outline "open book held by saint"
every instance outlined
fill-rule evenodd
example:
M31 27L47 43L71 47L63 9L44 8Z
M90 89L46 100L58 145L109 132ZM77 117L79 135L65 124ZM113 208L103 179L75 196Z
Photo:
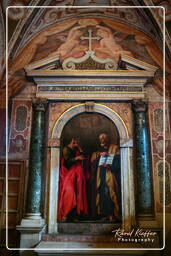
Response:
M119 149L118 145L110 144L109 137L107 133L102 133L99 137L99 143L100 145L98 151L93 153L91 158L92 166L91 170L92 180L92 214L95 219L98 215L102 219L112 221L119 220L121 213L121 197L119 187L120 189L120 160Z

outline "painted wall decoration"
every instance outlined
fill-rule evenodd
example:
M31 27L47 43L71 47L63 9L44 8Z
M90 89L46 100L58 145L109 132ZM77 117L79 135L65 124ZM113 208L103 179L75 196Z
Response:
M10 155L14 155L18 154L18 156L24 155L22 156L24 156L28 155L29 151L29 146L31 130L32 109L32 104L31 100L24 100L14 99L13 101L12 108L11 129L10 135L9 152Z
M13 8L9 8L8 13L8 15L9 19L16 20L16 21L22 19L24 16L27 10L28 9L21 8L17 8L17 6L27 6L29 4L30 0L2 0L3 4L3 7L5 11L8 6L10 6ZM13 7L14 5L14 9Z
M149 102L149 117L151 124L151 128L152 128L150 132L153 139L155 139L159 136L163 136L163 110L164 112L163 106L164 108L162 99L161 97L161 102ZM170 133L169 116L168 107L166 106L166 125L166 129L165 133L166 139L170 139Z
M25 131L23 130L25 129L27 124L26 125L27 117L27 107L25 106L18 106L16 109L16 115L15 130L19 132Z
M88 6L88 5L92 6L96 6L100 5L98 6L102 5L100 6L106 5L110 5L110 2L112 1L108 0L97 0L99 1L95 0L81 0L83 1L79 0L76 0L75 3L75 5L79 6L83 5L81 6Z
M79 32L78 26L85 26L80 29L81 37L87 37L88 30L91 28L93 37L100 37L97 33L105 34L105 37L98 40L92 40L92 49L96 51L95 56L109 56L118 59L118 54L122 52L126 54L132 54L135 58L143 60L151 64L163 65L158 61L162 59L162 57L155 45L153 45L151 39L136 29L128 25L122 25L121 23L105 18L100 18L98 16L95 18L88 18L74 19L52 25L48 29L38 33L36 37L31 41L27 40L28 42L12 62L10 60L9 69L10 74L9 79L9 96L15 94L23 88L28 82L23 71L23 67L29 63L47 57L56 52L62 51L64 55L64 47L68 37L73 33ZM74 36L74 46L72 49L72 56L78 56L83 55L89 46L89 40L81 40ZM162 80L155 83L156 88L162 87ZM117 49L117 54L110 50L111 48ZM1 84L5 87L5 77ZM3 89L2 97L5 97L5 92ZM66 53L62 58L67 57Z
M164 137L163 123L164 125L163 118L163 102L150 102L149 105L149 117L150 129L152 148L153 173L154 177L154 186L156 189L154 190L156 210L159 214L163 212L163 176L164 168L163 164L164 152ZM166 184L165 182L166 190L166 211L167 213L171 212L171 204L170 200L171 196L170 180L171 174L170 166L171 148L171 143L170 130L169 119L168 106L166 103L166 110L165 108L166 113L165 120L166 127L165 136L165 157L166 161L165 168L165 178Z
M97 23L92 25L92 19L87 20L83 22L81 19L79 22L80 26L76 26L70 30L67 37L65 42L55 51L51 53L48 57L59 56L62 61L69 57L76 58L78 63L84 61L88 60L90 58L100 63L103 63L104 59L111 58L116 62L118 62L121 55L125 55L132 56L131 52L124 49L121 45L117 43L113 34L112 30L104 26L101 26ZM66 68L69 69L69 68L66 64Z
M20 20L20 25L12 36L12 38L9 49L11 52L12 63L10 65L10 70L11 76L9 80L9 88L13 86L19 79L15 82L13 74L32 61L46 57L54 51L56 51L64 42L65 44L69 31L75 26L79 25L77 18L77 14L81 20L90 19L94 20L99 25L108 27L112 32L113 37L118 45L126 51L131 52L134 57L145 61L152 64L156 64L162 67L162 48L159 42L158 34L145 13L142 11L127 8L123 9L111 8L94 8L93 12L89 10L90 8L85 9L67 8L63 9L58 7L54 9L50 8L38 11L34 13L31 24L28 16L24 16L25 21ZM86 4L93 5L102 3L106 5L113 6L122 5L126 6L130 4L126 1L122 0L117 1L113 0L100 1L93 1L85 0L82 5ZM49 6L54 5L58 6L63 5L77 5L78 1L68 0L62 1L62 0L45 1ZM10 3L12 5L20 3L22 5L26 5L31 3L36 5L40 1L36 0L31 2L28 0L9 0L7 1L3 1L4 6ZM154 86L162 93L163 88L161 79L155 79L155 83ZM166 91L169 96L169 82L171 77L167 75L166 82ZM166 68L167 74L171 71L166 60ZM19 91L24 86L21 82L17 87ZM10 89L10 94L14 94L14 91ZM13 14L19 15L17 11ZM22 27L23 29L23 34L21 35ZM168 1L162 1L163 3ZM3 96L5 93L3 90ZM111 19L106 18L107 16Z
M20 45L22 46L26 40L30 40L34 36L36 32L39 32L43 30L48 26L54 24L60 19L66 18L78 15L83 17L88 16L87 13L91 10L89 8L83 8L85 9L78 8L74 8L70 7L72 8L50 8L42 10L39 13L39 20L33 20L31 24L29 24L29 26L24 36L21 40ZM103 14L108 15L106 14L111 15L118 20L124 22L126 21L134 25L141 27L143 26L146 31L148 30L141 21L142 20L137 17L139 17L138 13L136 9L128 9L104 8L95 8L95 4L96 5L100 5L99 1L98 0L96 4L90 3L87 2L89 1L84 1L83 3L82 0L80 6L84 6L88 4L88 6L94 6L94 7L91 11L91 13ZM77 5L76 1L70 0L57 2L55 0L51 2L52 7L53 6L70 6ZM109 6L111 5L115 5L119 4L118 2L116 3L109 3ZM120 4L123 5L122 1Z
M123 54L133 56L136 58L146 61L152 64L156 64L148 56L148 54L145 48L137 43L134 36L128 35L122 32L117 31L117 29L112 29L104 25L104 23L100 22L95 19L83 19L78 22L74 27L70 29L48 37L47 41L39 46L36 50L34 60L38 60L47 57L56 56L61 55L62 60L68 57L80 57L84 55L86 51L90 48L90 38L91 40L91 50L95 51L95 55L102 58L111 57L118 59L119 54ZM136 48L139 51L135 51ZM91 33L91 36L88 34Z
M168 163L166 161L165 164L165 204L167 208L171 203L171 182L170 167ZM160 203L162 206L164 202L163 201L164 196L163 191L163 181L164 183L163 178L164 178L163 173L163 162L159 162L158 165L158 173L159 189L160 199Z
M32 40L24 47L9 66L9 70L11 75L9 79L9 93L13 94L14 81L14 76L16 80L15 72L21 69L26 65L34 60L35 61L51 56L60 54L62 60L69 56L79 57L83 56L88 49L90 49L90 41L89 30L91 30L91 37L99 37L98 41L92 38L91 42L92 50L95 51L95 56L102 57L108 57L118 59L119 54L127 54L153 65L158 65L162 66L161 59L162 61L162 55L153 43L150 38L145 35L141 32L127 25L123 25L107 18L101 18L98 17L94 18L88 18L74 19L52 25L48 29L41 32ZM158 90L163 91L163 85L161 79L158 79L154 84ZM24 86L24 82L22 83L23 75L21 74L21 81L17 88L15 91L20 89ZM67 52L68 42L69 40L70 42L69 46L70 52ZM89 36L89 40L84 38ZM116 53L112 49L117 49ZM80 37L85 39L81 40ZM19 83L17 80L16 83ZM167 70L167 63L166 68Z
M159 0L153 0L154 4L158 6L164 7L165 9L165 17L166 21L170 21L171 19L171 8L170 1L168 0L163 0L157 1ZM162 9L158 8L160 9L157 9L158 15L161 20L163 19L163 14Z
M155 131L159 133L163 133L163 110L160 108L156 109L154 111L154 127Z

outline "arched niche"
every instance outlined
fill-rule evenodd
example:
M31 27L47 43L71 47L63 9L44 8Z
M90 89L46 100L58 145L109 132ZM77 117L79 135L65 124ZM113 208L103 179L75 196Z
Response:
M58 193L59 176L60 166L60 148L61 144L60 141L63 130L68 121L69 121L75 116L79 114L87 112L92 113L98 113L103 115L109 118L113 122L117 129L119 133L120 141L121 169L121 176L122 198L122 225L125 230L130 230L134 221L135 214L134 203L133 179L132 166L132 150L133 144L132 139L129 135L128 130L126 125L118 113L108 107L101 104L86 104L77 105L70 108L62 114L56 122L53 128L51 138L56 140L58 145L51 147L50 181L49 198L48 230L49 233L54 233L58 232L57 217Z

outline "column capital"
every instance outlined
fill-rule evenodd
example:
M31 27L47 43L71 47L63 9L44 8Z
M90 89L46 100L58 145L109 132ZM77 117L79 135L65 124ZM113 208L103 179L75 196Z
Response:
M134 112L146 112L148 108L148 105L146 101L138 100L134 100L132 103L132 105Z
M33 100L32 98L33 108L35 111L41 111L45 112L48 102L48 100L43 98L44 99L40 98L34 98Z

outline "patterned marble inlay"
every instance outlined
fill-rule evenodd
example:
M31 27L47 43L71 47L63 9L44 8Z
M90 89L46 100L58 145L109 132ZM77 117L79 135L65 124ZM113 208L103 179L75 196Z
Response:
M26 127L27 114L27 110L26 106L19 106L18 108L17 106L16 113L16 120L15 127L16 131L23 131Z
M171 202L171 183L170 174L169 165L166 161L165 166L165 205L168 206ZM158 165L158 172L159 186L160 200L160 204L163 204L163 178L164 180L163 174L164 170L162 169L164 169L163 162L160 162Z
M161 132L162 134L163 130L163 110L159 108L158 108L154 110L154 127L156 131L157 132Z

